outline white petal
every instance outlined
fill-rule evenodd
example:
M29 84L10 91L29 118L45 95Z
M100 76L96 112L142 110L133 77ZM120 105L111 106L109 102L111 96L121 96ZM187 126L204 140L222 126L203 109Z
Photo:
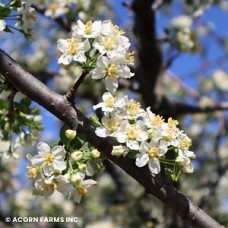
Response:
M139 143L138 142L134 140L135 141L132 140L128 140L130 141L127 141L126 145L128 145L126 146L132 150L139 150Z
M116 138L119 143L125 143L127 141L127 137L125 133L120 131L116 133Z
M147 132L142 132L138 137L138 141L144 141L148 139L148 135Z
M80 203L82 197L78 192L76 188L74 191L74 201L78 203Z
M160 172L161 168L160 167L160 163L159 159L150 159L148 164L149 170L150 168L151 173L156 174L158 174Z
M92 72L92 78L95 79L101 79L105 77L106 73L105 69L100 67L95 68L94 70L92 70L91 74Z
M38 142L37 148L38 152L40 155L44 155L50 153L51 149L49 145L47 143L41 142L39 144Z
M0 31L3 31L5 29L6 25L5 21L4 20L0 20Z
M106 77L105 80L105 85L107 90L115 92L118 87L118 81L116 77Z
M77 61L78 62L82 63L86 61L86 58L84 52L78 52L77 54L73 56L73 60Z
M88 180L84 180L82 184L85 185L93 185L97 183L97 182L91 179L86 179Z
M102 108L106 106L105 103L102 102L98 104L93 106L94 111L95 110L99 108Z
M87 38L82 44L83 44L81 50L86 52L87 51L91 48L89 47L91 47L89 42Z
M54 169L58 170L62 170L66 169L67 166L65 161L59 161L55 160L54 159L53 164Z
M74 57L70 54L63 53L65 54L61 55L61 56L58 61L58 64L62 64L61 63L65 65L69 65L71 62L73 58Z
M38 155L39 156L34 156L31 161L31 164L34 166L41 166L43 164L44 160L44 158Z
M142 142L139 149L140 152L145 153L149 151L150 147L149 143L145 142Z
M52 154L54 155L55 159L62 159L63 157L66 153L66 152L63 146L54 146L56 147L52 148Z
M147 164L149 160L149 156L146 154L140 154L136 159L136 164L138 167L142 167L146 165Z
M108 131L103 127L98 127L95 131L96 135L100 137L104 138L108 136Z
M63 39L59 39L57 42L57 47L61 52L65 52L67 45L68 47L68 42L67 41Z

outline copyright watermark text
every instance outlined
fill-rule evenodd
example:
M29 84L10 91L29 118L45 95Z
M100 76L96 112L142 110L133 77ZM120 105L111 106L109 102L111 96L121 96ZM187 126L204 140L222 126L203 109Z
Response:
M6 217L5 220L8 223L36 223L40 222L45 223L64 223L62 222L77 223L78 221L78 217L22 217L18 216L20 217Z

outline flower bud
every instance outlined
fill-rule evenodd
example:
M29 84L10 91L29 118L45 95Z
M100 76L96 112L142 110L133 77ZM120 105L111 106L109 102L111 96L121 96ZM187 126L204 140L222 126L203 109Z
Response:
M96 159L96 158L100 157L100 152L96 149L95 149L91 151L91 157Z
M185 165L185 161L183 157L179 156L177 156L175 160L176 163L181 167L183 167Z
M81 160L83 156L83 152L79 151L76 151L71 154L71 159L74 161L80 161Z
M79 167L78 167L81 172L86 172L87 166L86 164L80 164Z
M116 156L120 156L124 153L124 149L122 145L118 145L120 146L113 146L113 150L112 150L111 154Z
M69 140L73 140L76 136L76 131L74 130L69 129L65 131L65 135Z
M76 185L80 184L83 180L81 176L77 173L72 175L71 174L70 181L71 183Z

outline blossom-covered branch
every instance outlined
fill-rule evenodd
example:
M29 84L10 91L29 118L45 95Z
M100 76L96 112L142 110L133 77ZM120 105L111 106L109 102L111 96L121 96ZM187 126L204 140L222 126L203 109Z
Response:
M74 108L61 96L51 91L44 85L23 69L11 58L7 54L1 50L0 53L0 73L16 87L20 91L32 99L40 104L67 124L71 128L76 128L79 123L78 130L79 132L83 132L86 136L87 141L90 143L109 159L119 166L137 181L143 185L147 193L153 194L168 206L174 210L185 220L191 225L195 227L220 227L220 225L197 207L192 204L188 199L174 188L167 176L161 173L155 176L151 175L147 167L145 167L138 169L131 158L120 159L117 157L112 155L111 152L114 146L118 145L118 142L110 138L103 139L97 136L95 132L96 128L89 119L85 117L82 113ZM79 122L76 119L77 115Z

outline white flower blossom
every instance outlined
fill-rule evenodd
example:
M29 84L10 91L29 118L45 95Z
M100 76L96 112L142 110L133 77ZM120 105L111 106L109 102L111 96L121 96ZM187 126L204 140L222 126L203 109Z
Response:
M147 163L149 168L152 174L157 174L161 171L160 162L159 158L163 156L167 152L168 148L168 144L167 142L162 140L158 142L156 141L151 140L151 142L149 143L145 141L141 144L139 149L140 153L136 159L136 165L139 167L144 167Z
M101 33L102 26L101 21L94 21L96 22L89 21L85 24L80 20L78 20L77 23L77 25L73 26L72 31L73 29L73 33L72 36L75 37L73 36L77 37L79 35L85 38L94 38L98 37Z
M120 35L124 33L123 32L119 30L118 26L113 25L110 21L105 21L107 22L103 22L102 31L101 30L102 35L98 37L100 38L92 45L103 55L107 54L106 55L110 58L116 58L114 57L122 58L120 57L125 58L126 53L130 46L129 40L127 37Z
M23 30L25 33L29 33L30 32L29 30L33 29L34 26L36 22L37 18L36 14L36 10L30 6L32 5L30 4L32 3L23 1L21 7L17 9L19 15L20 14L21 14L21 18L16 24L16 26Z
M108 112L117 111L117 109L122 109L125 105L125 100L123 98L119 98L119 99L115 97L109 92L105 92L102 96L102 98L103 102L101 102L93 107L94 110L101 108L103 112Z
M6 24L4 20L0 20L0 31L2 31L6 28Z
M41 143L38 143L37 148L39 155L37 155L31 158L30 159L31 164L34 166L42 167L43 171L45 175L50 176L55 170L60 171L66 169L66 163L63 159L63 156L64 158L66 152L63 146L56 146L51 149L49 145L43 142L39 142Z
M126 146L132 150L138 150L140 145L140 142L142 142L148 139L148 135L146 131L145 130L145 126L142 121L138 120L135 122L137 123L131 124L127 121L129 120L125 120L121 122L119 129L116 133L116 138L119 143L126 143Z
M47 8L45 12L45 16L53 18L56 18L68 12L70 10L66 7L67 5L68 4L64 2L66 1L56 0L51 1L53 2L48 2L47 4Z
M35 195L49 196L53 194L55 191L59 191L61 193L66 196L68 193L68 185L69 181L68 181L66 176L64 175L58 175L57 177L55 176L51 176L47 178L42 177L35 182L34 187L35 187L34 192Z
M100 56L97 61L97 67L93 70L91 72L93 80L94 79L102 79L104 78L106 89L110 91L116 91L116 90L118 87L118 79L119 77L124 78L131 78L134 74L130 72L130 70L128 66L126 65L122 65L122 63L121 59L117 58L114 58L110 59L104 56Z
M93 185L97 183L97 182L91 179L83 180L81 180L79 179L76 185L74 186L75 188L71 191L70 196L73 197L74 201L78 203L80 203L82 196L84 196L88 194L88 191L92 184Z
M72 38L68 39L59 39L57 43L57 46L60 51L62 54L59 59L58 61L59 65L61 63L65 65L66 65L70 64L73 60L78 62L81 63L85 62L86 60L85 52L89 50L90 49L90 45L88 40L81 41L80 39L75 38Z
M95 134L98 135L98 136L103 138L109 136L115 136L117 130L118 130L120 123L120 122L119 118L114 114L110 116L106 116L102 117L102 122L103 126L96 128Z

